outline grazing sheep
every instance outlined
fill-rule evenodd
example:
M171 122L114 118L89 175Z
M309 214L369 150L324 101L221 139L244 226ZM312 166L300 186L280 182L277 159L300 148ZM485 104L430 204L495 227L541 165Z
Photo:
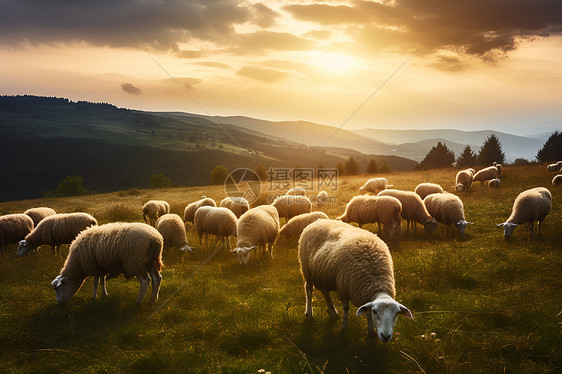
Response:
M184 222L189 222L193 224L196 211L201 207L204 206L209 206L216 207L216 202L211 198L207 198L207 197L203 195L200 200L194 202L187 205L184 211Z
M159 217L156 223L155 227L162 236L164 241L164 245L175 247L182 251L191 251L192 249L188 244L185 226L180 216L176 214L166 214Z
M319 219L330 219L325 213L321 212L312 212L298 215L292 218L280 229L277 241L279 243L284 242L292 238L299 237L303 230L310 224L314 222Z
M550 172L555 172L559 171L560 167L557 163L555 164L549 164L547 167L547 171Z
M361 187L359 189L362 193L366 193L369 192L373 193L373 194L385 189L388 187L388 182L386 178L380 177L378 178L373 178L369 180Z
M323 190L319 192L316 198L316 202L318 206L321 206L327 203L329 196L327 192Z
M501 176L502 169L502 165L498 163L495 166L498 172L498 176Z
M126 223L118 222L88 228L79 234L77 238L71 244L68 256L60 273L51 283L56 293L56 299L59 304L68 302L74 294L78 292L87 276L93 276L100 279L106 295L104 279L106 275L117 276L122 273L128 279L135 277L140 281L140 289L136 302L140 304L152 279L152 293L151 304L156 302L162 278L159 272L163 266L162 259L163 239L161 234L154 228L143 223ZM94 281L94 297L98 282Z
M3 253L5 254L5 247L10 244L17 243L28 235L33 230L34 226L32 218L25 214L10 214L6 215L0 216L0 239L2 246Z
M425 232L429 234L433 233L438 226L438 222L429 214L421 198L417 193L410 191L404 191L392 189L388 189L380 192L377 196L391 196L396 198L401 202L402 206L401 217L407 221L407 231L409 231L410 223L412 227L412 231L415 231L415 223L417 222L423 225Z
M501 184L501 180L496 178L488 181L488 188L500 188Z
M278 211L273 207L269 205L262 205L249 210L240 217L237 226L237 235L238 239L236 248L230 251L237 255L240 263L245 266L250 258L250 252L263 244L264 253L269 249L270 256L273 257L273 246L277 238L279 231L279 218Z
M220 202L220 207L224 207L230 209L236 216L238 218L244 213L250 209L249 202L245 198L241 197L227 197Z
M232 211L226 208L222 207L203 206L196 210L194 221L194 225L201 244L203 247L203 236L204 234L208 246L208 234L212 234L217 236L217 240L223 240L223 243L230 248L230 236L237 236L237 227L236 229L238 219Z
M280 217L284 217L286 221L297 215L311 212L312 204L310 200L306 196L294 195L283 195L278 197L277 197L271 205L276 208Z
M94 226L98 224L95 218L86 213L71 213L67 214L57 214L46 217L24 239L20 241L17 251L17 256L22 257L33 251L39 246L44 244L51 245L54 254L58 254L61 244L70 244L80 232L91 226Z
M494 166L489 166L489 167L479 170L473 177L473 182L479 181L483 183L484 182L491 179L496 179L498 176L498 169Z
M471 168L469 168L465 170L469 171L472 175L473 176L474 176L475 172L476 174L475 169Z
M146 223L152 225L150 226L155 226L157 220L161 216L170 212L170 208L169 204L165 201L159 200L151 200L144 204L142 209L143 219Z
M456 180L454 188L455 187L457 191L458 192L462 192L469 189L471 186L473 178L473 174L470 170L466 169L466 170L459 171L456 175Z
M22 214L25 214L32 218L35 227L38 225L41 220L48 216L56 214L56 213L53 209L46 207L40 207L36 208L32 208L27 210Z
M293 195L306 196L306 191L304 188L300 187L293 187L287 191L285 195Z
M369 196L359 195L352 198L346 206L344 214L336 219L347 223L356 221L361 229L363 224L377 222L378 226L379 236L381 233L381 223L384 224L385 232L390 240L401 238L401 217L402 205L399 200L394 197L388 196Z
M543 187L538 187L521 192L514 201L512 213L506 222L496 225L504 228L504 237L506 240L510 238L514 230L517 226L528 222L529 224L530 238L533 239L533 229L535 221L539 221L538 228L538 238L540 238L541 228L542 223L551 210L552 204L552 196L549 190Z
M562 161L557 161L557 163L556 164L560 167L562 167Z
M443 193L443 189L439 184L429 183L421 183L415 188L414 192L419 195L422 200L428 195L430 194L439 193Z
M562 174L557 174L552 180L552 184L553 186L557 186L562 185Z
M427 196L423 201L430 215L435 218L438 222L442 223L446 226L445 233L446 237L451 224L455 225L461 235L465 233L466 226L472 224L472 223L465 220L463 203L460 198L455 195L448 193L442 194L432 194Z
M409 309L394 300L395 294L395 286L392 257L386 244L374 234L342 222L321 219L308 226L303 232L299 241L299 257L304 283L306 302L306 317L313 318L312 299L313 288L320 290L325 298L328 308L328 313L332 316L338 316L329 292L335 291L342 304L343 313L342 330L347 328L348 320L349 302L358 307L356 315L366 314L368 336L374 337L375 329L379 339L385 343L392 339L395 321L398 314L413 318Z

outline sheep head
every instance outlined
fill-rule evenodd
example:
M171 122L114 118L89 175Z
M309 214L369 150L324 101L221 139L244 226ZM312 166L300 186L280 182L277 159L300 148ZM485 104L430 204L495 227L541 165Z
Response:
M429 234L431 234L437 229L438 225L438 221L433 218L427 220L424 225L424 231Z
M365 304L357 310L356 315L359 316L371 311L370 315L367 315L367 318L371 318L373 324L376 330L377 336L381 342L386 343L392 339L394 326L399 313L410 319L413 319L412 314L408 308L394 300L393 298L386 294L380 294L375 299L375 300Z
M250 259L250 255L251 251L257 248L257 246L253 246L249 247L238 247L230 251L231 253L235 253L238 257L239 263L246 266Z
M461 235L464 235L465 231L467 225L471 225L473 224L472 222L468 222L464 220L462 220L455 223L455 225Z
M503 223L497 224L498 227L503 227L504 231L504 239L509 240L515 229L515 228L519 225L514 223L508 222Z
M55 290L57 303L61 304L65 304L76 294L82 285L83 281L81 282L75 282L71 281L65 276L59 275L53 280L51 284Z
M21 257L25 256L31 252L37 248L35 248L29 245L29 243L25 240L21 240L19 243L17 250L17 254L16 252L17 257Z

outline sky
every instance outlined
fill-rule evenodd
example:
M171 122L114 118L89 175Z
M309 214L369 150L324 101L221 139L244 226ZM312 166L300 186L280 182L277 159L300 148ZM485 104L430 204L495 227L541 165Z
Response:
M454 128L464 130L489 129L524 135L562 129L562 0L406 0L350 1L121 0L77 1L33 0L0 0L0 95L26 94L65 97L70 99L112 103L120 107L158 111L177 111L215 115L240 115L271 120L302 120L347 128L414 129Z

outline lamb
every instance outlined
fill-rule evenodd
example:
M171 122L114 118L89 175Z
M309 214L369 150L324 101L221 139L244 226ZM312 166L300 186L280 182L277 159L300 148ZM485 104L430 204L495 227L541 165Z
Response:
M35 229L27 235L24 239L20 241L17 251L17 256L22 257L33 251L39 246L44 244L51 245L54 254L58 254L61 244L70 244L80 232L87 228L98 224L95 218L86 213L71 213L67 214L57 214L49 216L43 219Z
M517 226L528 222L529 224L530 238L533 239L533 229L535 221L539 221L538 228L538 238L540 238L541 226L543 221L549 213L552 207L552 196L549 190L543 187L538 187L524 191L518 195L514 202L512 213L506 222L496 225L504 228L504 239L509 240L514 230Z
M287 191L285 195L293 195L306 196L306 191L304 188L300 187L293 187Z
M162 236L164 241L164 245L178 248L181 251L186 251L191 252L192 248L188 244L185 226L180 216L176 214L165 214L160 216L156 222L155 227Z
M377 222L379 234L381 234L381 223L384 224L385 230L390 240L399 239L401 236L401 219L402 205L399 200L394 197L388 196L368 196L361 195L354 196L346 206L344 214L336 219L347 223L356 221L361 229L363 224Z
M10 244L17 243L28 235L33 230L34 226L32 218L25 214L10 214L6 215L0 216L0 242L1 240L3 254L5 254L5 247Z
M56 213L53 209L46 207L40 207L36 208L32 208L27 210L22 214L25 214L32 218L35 227L38 225L41 220L48 216L56 214Z
M206 206L216 207L216 202L212 198L208 198L203 195L200 200L191 203L187 205L184 211L184 222L189 222L193 224L196 211L201 207Z
M150 226L155 226L157 220L161 216L170 212L170 208L169 204L165 201L159 200L150 200L144 204L142 209L143 219L146 223L152 225Z
M277 242L279 243L284 242L292 238L299 237L304 229L310 224L314 222L319 219L330 219L325 213L321 212L312 212L298 215L290 219L281 229L278 236Z
M321 206L327 203L329 197L327 192L323 190L319 192L316 198L316 202L318 206Z
M419 195L422 200L428 195L430 194L439 193L443 193L443 189L439 184L431 183L421 183L415 188L414 192Z
M284 217L286 221L297 215L311 212L312 206L310 199L305 196L295 195L283 195L278 197L277 197L271 205L276 208L280 217Z
M216 235L218 240L223 240L224 244L228 243L228 248L230 248L230 236L237 236L237 222L238 220L235 214L229 209L222 207L203 206L196 210L194 221L194 225L200 241L201 245L203 245L203 234L208 245L208 234Z
M392 189L388 189L380 192L377 196L391 196L396 198L401 202L402 206L401 217L407 221L407 231L409 231L410 223L414 232L415 229L415 223L417 222L423 225L425 232L429 234L433 233L438 226L438 222L429 214L421 198L417 193L410 191L404 191Z
M483 183L484 182L491 179L496 179L498 176L498 169L494 166L489 166L489 167L479 170L473 177L473 182L479 181Z
M493 188L500 188L501 184L501 183L500 179L499 179L495 178L497 179L492 179L489 181L488 182L488 188L492 189Z
M557 162L556 164L549 164L547 167L547 171L550 172L556 172L560 170L560 167Z
M473 174L470 170L466 169L466 170L459 171L456 175L456 180L454 188L455 187L457 191L458 192L462 192L469 189L471 186L473 178Z
M250 209L249 202L245 198L241 197L227 197L220 202L220 207L224 207L230 209L236 216L238 218L244 213Z
M330 291L336 291L343 308L342 330L347 329L348 321L349 302L358 307L356 315L366 315L368 336L373 338L376 333L383 344L392 340L395 321L398 313L413 319L412 314L408 308L394 300L395 296L395 286L392 257L386 244L374 234L342 222L320 219L307 227L300 237L298 250L301 272L303 276L306 300L306 315L309 319L313 317L312 302L313 287L320 290L326 300L329 315L336 317L337 313L330 295Z
M363 193L368 193L366 192L376 193L387 188L388 186L388 182L386 178L380 177L378 178L373 178L369 180L361 187L358 189Z
M263 245L264 253L269 249L270 256L273 257L273 246L277 238L279 231L279 218L278 211L273 207L269 205L262 205L249 210L240 217L237 226L237 235L238 239L236 248L230 251L237 255L239 262L243 265L247 265L250 258L251 251L256 249L258 246Z
M455 195L448 193L442 194L432 194L427 196L423 201L430 215L435 218L438 222L442 223L446 226L445 231L445 235L446 237L450 225L454 224L458 230L460 235L464 234L467 225L471 225L473 223L465 221L464 207L460 198Z
M93 226L81 232L71 245L68 256L60 273L51 283L56 293L56 299L59 304L67 303L79 290L87 276L93 276L100 279L105 296L106 294L104 277L108 274L115 276L122 274L128 279L135 277L140 281L140 288L136 303L141 303L151 281L152 281L152 305L157 300L162 278L160 272L163 265L162 261L163 237L155 228L143 223L125 223L119 222L97 226ZM98 283L94 280L94 299Z
M562 185L562 174L557 174L552 180L552 185L555 187L561 185Z

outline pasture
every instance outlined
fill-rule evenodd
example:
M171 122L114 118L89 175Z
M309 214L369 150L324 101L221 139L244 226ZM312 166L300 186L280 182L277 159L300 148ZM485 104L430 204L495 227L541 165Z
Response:
M355 317L356 307L351 308L348 332L340 333L340 321L329 317L321 294L315 290L313 304L315 316L312 322L305 321L303 280L299 270L296 243L275 247L273 261L258 256L246 267L241 266L234 255L223 249L206 263L214 248L202 249L192 228L188 226L188 238L195 251L183 261L177 249L164 250L163 281L159 300L154 307L148 306L148 296L141 308L133 305L139 285L137 280L127 281L122 277L108 281L108 297L91 301L92 281L90 277L67 306L58 306L50 283L58 274L65 260L54 256L48 247L21 259L15 259L16 246L10 246L0 264L0 372L66 373L134 373L177 372L224 373L293 372L460 373L493 372L556 373L562 369L562 232L562 188L553 189L550 184L552 176L543 165L524 167L503 167L501 189L490 190L476 182L470 191L460 194L465 206L466 220L473 222L464 238L443 238L443 225L429 238L424 236L420 227L415 235L405 233L401 243L390 243L395 269L397 299L412 311L414 320L398 317L393 342L384 345L377 339L367 339L365 318ZM205 194L219 202L225 195L222 185L161 190L136 190L71 198L43 199L0 203L0 214L20 212L35 206L49 206L60 212L85 211L95 216L100 224L116 221L141 221L141 204L152 198L169 201L172 212L182 215L185 205ZM529 241L526 227L517 228L512 242L503 241L501 229L494 226L508 218L515 198L522 190L545 185L553 194L553 209L543 224L542 239ZM438 183L448 190L454 183L455 169L384 174L395 188L413 190L418 183L426 181ZM341 215L346 204L368 176L340 177L335 203L319 208L333 218ZM364 225L366 229L375 230L376 225Z

